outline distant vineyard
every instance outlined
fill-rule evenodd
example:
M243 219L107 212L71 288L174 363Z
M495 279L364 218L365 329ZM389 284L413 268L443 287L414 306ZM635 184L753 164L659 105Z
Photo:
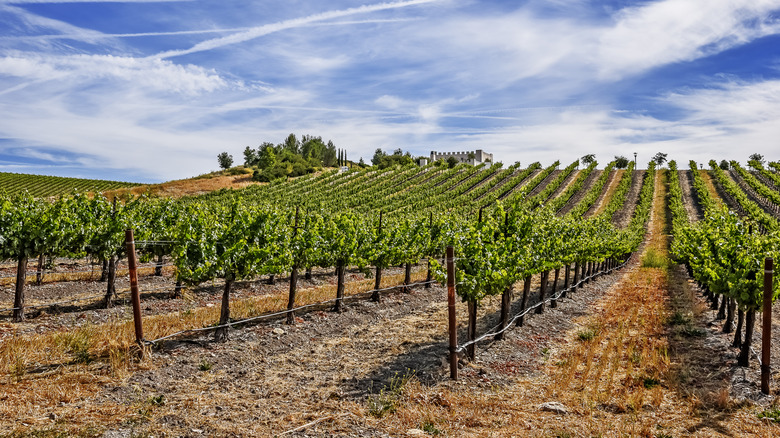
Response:
M136 186L141 185L136 183L101 180L72 178L51 176L24 174L0 172L0 192L4 192L9 195L20 193L26 190L32 197L44 197L55 196L72 193L74 191L83 192L99 192L121 188Z

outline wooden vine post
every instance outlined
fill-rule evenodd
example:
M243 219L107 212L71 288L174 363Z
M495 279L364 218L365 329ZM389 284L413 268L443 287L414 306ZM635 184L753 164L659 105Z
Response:
M431 262L431 258L429 255L427 262L427 271L425 288L427 289L432 287L432 279ZM429 219L429 230L433 230L433 212L430 212Z
M455 283L454 260L454 248L449 245L446 249L447 283L448 293L448 311L449 333L449 354L451 378L456 381L458 377L458 371L457 364L458 360L457 355L457 330L455 306Z
M770 394L770 369L771 353L770 355L771 341L772 309L773 258L765 258L765 268L763 298L763 313L762 336L762 350L761 373L761 389L764 394Z
M137 264L133 229L126 229L126 234L125 238L126 244L126 249L128 258L129 274L134 323L136 337L136 341L141 347L141 354L143 357L143 336L142 319L140 303L140 296L138 287L137 268Z
M475 299L471 299L467 302L468 306L468 341L473 342L476 338L476 332L477 316L478 304ZM472 343L467 346L467 354L468 358L472 361L475 359L476 351L476 343Z
M104 308L108 309L112 307L112 299L116 297L115 281L116 277L117 257L115 253L112 253L109 259L108 266L108 274L106 292L104 300ZM112 203L111 221L115 221L116 209L117 198L114 196Z
M372 294L372 301L376 302L380 302L380 296L379 289L381 288L382 270L381 263L378 263L376 267L375 276L375 283L374 290ZM383 217L383 213L381 210L380 213L378 227L378 236L381 236L383 231L382 226Z
M297 259L295 261L296 254L293 254L294 259L291 271L288 302L288 310L286 322L289 325L293 325L295 321L294 308L297 291L298 273L299 268ZM299 224L299 206L296 206L296 210L292 237L291 241L294 242L297 236Z

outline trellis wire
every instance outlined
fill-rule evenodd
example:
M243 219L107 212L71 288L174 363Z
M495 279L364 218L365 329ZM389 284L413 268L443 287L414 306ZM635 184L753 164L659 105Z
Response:
M272 318L285 315L299 310L326 305L337 301L354 300L361 298L366 297L375 292L379 292L406 287L419 286L431 283L437 283L432 279L431 281L417 282L406 284L397 285L379 289L374 289L342 298L338 298L305 305L273 313L260 315L240 320L233 321L220 325L198 328L184 330L152 340L143 340L145 345L153 345L161 341L165 340L185 334L195 333L231 327L235 325L245 324L253 321Z
M579 286L584 282L602 275L610 273L625 266L633 257L633 253L625 262L607 270L595 273L590 276L581 279L575 284L570 285L568 288L560 290L556 295L527 308L513 317L506 325L503 329L494 332L500 325L496 325L487 332L475 339L458 346L455 350L456 353L463 352L466 348L479 342L489 337L503 333L513 327L516 320L526 315L526 314L542 305L558 299L565 293Z

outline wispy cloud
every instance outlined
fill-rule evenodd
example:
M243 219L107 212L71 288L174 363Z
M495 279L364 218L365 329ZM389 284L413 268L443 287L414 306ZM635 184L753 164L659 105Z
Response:
M440 0L407 0L407 1L383 3L363 6L341 10L325 12L308 16L255 27L249 30L232 35L205 41L197 44L189 49L165 51L153 56L159 58L170 58L205 51L252 40L278 31L300 27L320 21L373 12L401 8L435 2Z
M726 0L709 0L704 8L701 2L694 0L668 0L624 9L615 14L615 24L600 33L595 46L593 62L602 77L613 78L674 62L687 61L710 55L764 36L780 32L780 21L769 13L780 6L776 0L760 0L745 2Z
M368 159L376 148L408 150L422 156L433 150L486 148L503 161L551 161L595 152L603 163L617 154L649 157L660 149L680 160L705 157L732 158L746 149L772 156L780 117L780 70L772 70L780 55L760 38L780 34L777 22L780 0L713 0L704 7L692 0L627 1L622 9L606 11L598 1L458 2L447 0L388 1L356 7L353 0L326 2L273 0L230 4L129 2L118 16L103 15L117 9L111 5L73 5L94 16L61 13L63 8L25 7L24 2L0 2L0 46L0 139L0 157L16 154L40 162L62 150L69 167L123 168L149 179L181 178L216 168L216 154L226 150L239 160L244 146L280 141L289 133L320 135L349 150L350 157ZM761 73L722 64L719 55L727 50L747 63L761 64ZM674 78L662 76L664 67L675 68Z
M76 82L110 79L157 92L195 94L202 92L211 92L225 87L229 84L214 72L200 67L189 65L178 65L166 60L123 57L108 55L76 55L59 57L43 56L7 56L0 59L0 74L36 81L58 81L68 78Z
M48 4L71 3L167 3L190 2L195 0L0 0L0 4Z

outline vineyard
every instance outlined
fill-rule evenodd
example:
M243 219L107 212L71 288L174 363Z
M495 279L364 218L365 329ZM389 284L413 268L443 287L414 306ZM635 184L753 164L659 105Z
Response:
M122 188L140 186L136 183L88 179L72 178L0 172L0 193L7 195L15 195L22 192L27 192L32 197L49 197L70 194L76 192L84 193L91 192L100 192Z
M653 162L640 169L572 163L458 165L327 171L287 180L178 198L85 196L54 180L0 193L0 396L6 401L0 429L19 436L44 432L101 436L107 430L174 431L174 435L306 435L382 436L386 434L523 435L531 431L649 435L643 427L672 428L673 421L652 425L648 411L669 415L687 402L713 396L715 383L695 388L673 370L680 351L699 351L703 339L729 333L728 347L704 344L756 372L746 379L757 386L756 342L765 292L764 260L780 253L780 182L776 163L720 166L713 160L706 172L690 161L690 171L678 170L674 160L663 170ZM772 403L758 391L736 394L719 389L736 427L755 427L771 435L778 428L728 401L734 397ZM517 394L519 380L558 382ZM555 399L566 400L565 413L537 406ZM490 405L503 407L513 420L494 418ZM527 426L515 416L530 409L537 414ZM780 292L776 278L770 286L772 301ZM710 307L717 325L704 325ZM552 414L570 418L555 424ZM606 414L613 423L595 421Z

